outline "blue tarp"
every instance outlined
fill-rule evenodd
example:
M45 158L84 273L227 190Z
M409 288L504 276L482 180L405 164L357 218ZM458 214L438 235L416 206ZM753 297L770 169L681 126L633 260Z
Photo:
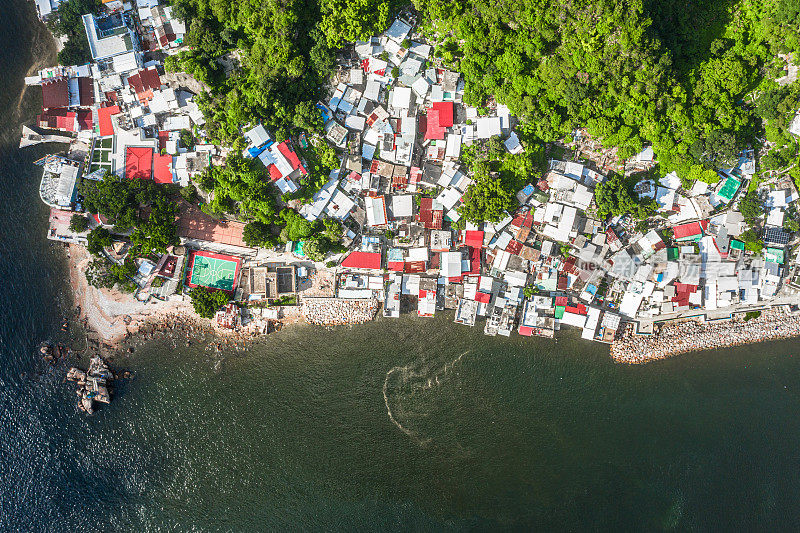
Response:
M260 154L266 149L266 145L263 145L259 147L254 147L248 148L248 152L252 158L256 158Z
M329 115L327 110L322 106L318 104L317 103L316 108L319 110L324 122L327 123L331 118L331 116Z

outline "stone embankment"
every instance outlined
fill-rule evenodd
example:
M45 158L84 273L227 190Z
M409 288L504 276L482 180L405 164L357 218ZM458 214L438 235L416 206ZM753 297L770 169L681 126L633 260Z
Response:
M329 326L333 325L360 324L373 320L378 310L378 303L376 299L351 299L329 298L303 298L303 314L308 322L312 324Z
M722 348L771 340L800 336L800 314L789 314L785 308L775 308L763 312L760 317L745 321L743 316L738 316L730 321L718 323L703 323L695 321L676 322L664 325L652 336L635 335L630 327L611 347L611 356L617 363L638 364L663 359L688 352Z

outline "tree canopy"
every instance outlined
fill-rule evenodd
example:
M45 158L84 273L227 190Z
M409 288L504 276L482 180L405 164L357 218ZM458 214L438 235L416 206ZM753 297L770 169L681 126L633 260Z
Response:
M109 173L101 181L91 180L82 180L79 190L84 197L84 205L87 212L100 214L108 218L117 232L126 232L132 230L130 237L135 253L142 254L153 252L165 252L167 247L178 243L175 223L176 205L171 199L166 187L149 180L122 180ZM147 213L146 218L140 217L140 212Z
M464 150L463 159L472 172L472 182L467 188L458 211L465 220L475 223L486 221L497 223L517 206L516 193L526 185L539 179L544 165L544 155L542 145L535 143L525 143L525 149L522 153L513 155L506 152L499 138L495 137L482 144L474 144Z
M102 5L99 0L68 0L59 4L57 11L57 17L52 17L48 23L49 28L55 35L68 37L64 47L58 54L58 62L63 65L82 65L92 60L81 15L88 13L98 13Z
M655 204L653 200L636 198L629 183L619 174L612 174L602 183L597 185L595 192L595 199L598 215L604 218L629 214L639 219L646 218L655 212Z
M213 318L217 311L230 301L229 295L222 291L217 291L203 287L196 287L190 291L190 296L193 307L196 313L203 318Z

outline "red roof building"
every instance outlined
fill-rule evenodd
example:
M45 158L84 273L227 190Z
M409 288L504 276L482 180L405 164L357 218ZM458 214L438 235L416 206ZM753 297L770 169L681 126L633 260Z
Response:
M416 220L423 225L426 229L442 229L443 209L433 209L433 198L421 197L420 209L416 216Z
M412 166L410 170L409 184L415 184L420 183L423 173L422 169L418 167L414 167Z
M167 142L169 139L169 131L159 130L158 135L158 146L159 152L166 149Z
M453 102L434 102L431 109L438 111L439 114L438 125L445 128L454 126L454 107Z
M78 126L79 130L91 130L93 126L93 119L91 110L77 110L77 116Z
M64 131L73 132L77 130L76 113L63 108L59 109L49 109L44 111L37 118L37 124L43 128L54 129Z
M424 140L443 140L444 138L445 128L440 123L440 113L438 110L431 108L427 114L426 128Z
M80 106L87 107L94 105L95 101L93 78L85 77L78 78L79 94L79 98Z
M402 261L391 261L387 263L387 267L389 271L398 272L403 272L405 265L406 264Z
M149 147L127 147L126 152L126 157L125 174L128 179L151 179L152 175L153 149Z
M512 255L517 255L521 252L523 245L522 243L516 240L512 239L504 250Z
M52 80L46 80L41 83L42 95L42 106L43 110L54 108L65 107L69 106L69 85L67 79L63 78Z
M111 116L120 113L120 107L115 105L98 109L99 136L109 136L115 134Z
M408 261L404 263L404 267L403 272L406 273L422 273L426 272L426 261Z
M482 248L484 239L484 232L475 230L466 230L464 238L464 244L473 248Z
M476 292L475 297L475 301L482 303L488 304L489 303L491 299L491 295L483 292Z
M127 79L128 83L140 99L144 98L149 92L149 97L152 98L152 91L159 89L161 86L161 82L157 71L154 66L151 68L139 71Z
M376 252L366 252L354 251L349 254L341 264L345 268L368 269L377 270L381 268L381 254Z
M697 222L693 222L689 223L683 224L674 227L673 232L674 238L679 241L699 238L703 232L702 226Z
M278 149L283 156L288 160L293 170L300 170L303 175L307 175L307 172L300 161L295 151L293 151L286 140L278 145Z
M153 155L153 177L155 182L162 184L173 183L172 165L173 161L172 156L168 154L164 155L158 154Z
M275 164L271 164L268 168L271 180L272 181L274 182L283 177L280 171Z

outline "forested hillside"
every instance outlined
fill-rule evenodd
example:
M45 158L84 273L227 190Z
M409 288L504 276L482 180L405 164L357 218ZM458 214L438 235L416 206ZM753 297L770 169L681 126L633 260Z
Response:
M704 169L722 164L741 148L766 135L787 153L774 157L797 157L785 129L791 112L797 107L798 90L778 87L772 80L781 75L776 54L800 49L798 38L800 3L795 0L700 0L688 3L675 0L413 0L427 36L438 43L435 54L465 76L467 102L482 106L490 97L507 104L522 120L521 131L529 140L556 141L582 125L607 146L619 146L622 157L636 153L646 141L653 143L663 171L677 169L683 178L699 176ZM203 106L209 116L212 135L220 141L233 142L240 125L255 119L262 120L283 137L294 128L313 130L321 125L313 106L334 66L335 52L349 41L380 33L403 3L372 0L272 0L231 2L216 0L175 0L176 10L189 21L188 41L195 49L169 61L168 68L187 70L213 87ZM231 50L239 50L243 67L238 75L224 79L213 59Z

